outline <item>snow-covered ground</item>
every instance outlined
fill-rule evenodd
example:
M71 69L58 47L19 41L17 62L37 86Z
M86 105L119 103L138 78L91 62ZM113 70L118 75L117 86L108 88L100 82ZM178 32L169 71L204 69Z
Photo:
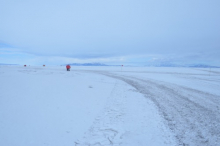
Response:
M220 141L220 69L172 68L126 67L72 67L71 71L67 72L63 66L52 67L14 66L0 66L0 146L63 146L99 146L103 145L126 146L174 146L179 145L202 146L219 146Z

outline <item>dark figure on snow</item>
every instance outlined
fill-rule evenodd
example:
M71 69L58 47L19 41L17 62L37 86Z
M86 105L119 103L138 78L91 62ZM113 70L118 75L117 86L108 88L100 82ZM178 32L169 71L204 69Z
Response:
M67 72L68 71L70 71L70 67L71 69L70 65L66 65Z

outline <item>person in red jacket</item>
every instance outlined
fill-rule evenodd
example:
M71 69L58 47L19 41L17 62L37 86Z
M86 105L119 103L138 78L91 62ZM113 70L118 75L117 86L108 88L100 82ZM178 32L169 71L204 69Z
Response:
M68 71L70 71L70 67L71 69L70 65L66 65L67 72Z

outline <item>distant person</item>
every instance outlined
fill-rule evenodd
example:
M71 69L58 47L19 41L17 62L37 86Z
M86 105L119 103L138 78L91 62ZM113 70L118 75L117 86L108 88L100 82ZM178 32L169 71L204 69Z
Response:
M70 65L66 65L67 72L68 71L70 71L71 66Z

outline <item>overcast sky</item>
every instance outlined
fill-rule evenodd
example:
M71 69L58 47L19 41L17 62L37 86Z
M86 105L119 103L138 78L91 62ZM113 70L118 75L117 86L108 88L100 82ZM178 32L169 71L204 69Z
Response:
M33 0L0 0L0 63L29 64L53 64L74 63L97 62L111 64L134 64L141 65L158 62L166 62L186 64L195 63L200 63L216 65L220 65L220 0L129 0Z

